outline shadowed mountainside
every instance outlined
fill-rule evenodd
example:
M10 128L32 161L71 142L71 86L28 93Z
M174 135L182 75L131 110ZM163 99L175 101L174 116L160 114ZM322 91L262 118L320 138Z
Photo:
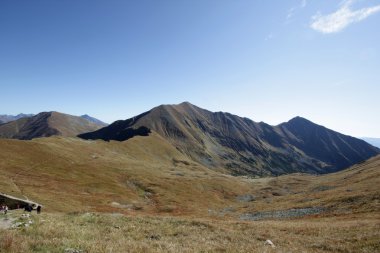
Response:
M96 130L104 126L89 121L83 118L66 114L55 112L43 112L31 117L23 118L0 125L0 138L8 138L26 140L41 137L46 137L54 135L67 136L75 136L82 133Z
M380 148L380 138L374 138L366 137L362 137L364 138L360 138L367 142L376 147Z
M279 125L283 135L287 137L288 143L300 150L301 150L308 156L324 162L328 164L335 164L336 170L340 170L367 159L379 153L379 149L370 145L364 141L360 139L345 135L339 133L316 124L310 121L300 117L296 117L288 122Z
M340 170L379 154L380 150L363 141L352 137L341 134L298 117L277 126L271 126L262 122L258 123L246 118L242 118L228 113L208 111L186 102L178 105L162 105L130 119L117 121L107 127L92 132L79 135L80 138L124 141L135 136L147 136L152 131L156 132L171 143L182 153L194 160L208 167L217 168L224 168L228 172L235 174L266 175L276 175L295 172L326 173Z

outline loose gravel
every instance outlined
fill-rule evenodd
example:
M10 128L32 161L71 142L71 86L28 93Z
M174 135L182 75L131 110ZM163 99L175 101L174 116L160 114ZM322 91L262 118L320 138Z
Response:
M286 210L270 211L251 213L247 213L240 216L241 221L242 220L254 220L252 221L271 219L278 219L297 218L312 215L319 214L325 211L326 211L326 209L321 207L312 207L310 208L306 208L292 209Z

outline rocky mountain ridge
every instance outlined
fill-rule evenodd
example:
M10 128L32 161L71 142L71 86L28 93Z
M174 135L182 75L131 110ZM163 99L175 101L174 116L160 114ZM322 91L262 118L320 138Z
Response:
M70 137L73 137L81 133L90 131L94 131L104 126L105 125L99 125L86 119L79 117L57 112L43 112L31 117L25 117L0 125L0 138L6 138L26 140L41 137L47 137L55 135Z
M124 141L135 136L148 136L153 130L166 139L181 152L200 164L212 168L222 168L229 173L240 175L276 175L296 172L319 173L326 173L341 170L378 154L380 150L359 139L338 133L300 117L295 118L277 126L272 126L262 122L258 123L251 120L227 113L209 111L186 102L178 105L161 105L130 119L117 121L110 125L96 131L79 135L80 138Z

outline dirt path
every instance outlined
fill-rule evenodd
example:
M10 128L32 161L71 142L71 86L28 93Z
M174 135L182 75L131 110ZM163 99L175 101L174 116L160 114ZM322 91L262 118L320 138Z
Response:
M5 229L6 229L10 228L12 224L15 220L14 218L6 216L7 215L1 214L0 215L0 230Z

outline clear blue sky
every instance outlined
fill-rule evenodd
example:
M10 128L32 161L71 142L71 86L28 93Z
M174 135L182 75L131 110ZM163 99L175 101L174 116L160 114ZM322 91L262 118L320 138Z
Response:
M0 114L35 113L54 110L75 115L89 114L107 122L131 117L160 104L173 104L187 101L213 111L225 111L274 125L299 115L343 133L355 136L380 137L380 0L314 1L291 0L287 1L269 0L175 0L166 1L90 0L1 0L0 5Z

